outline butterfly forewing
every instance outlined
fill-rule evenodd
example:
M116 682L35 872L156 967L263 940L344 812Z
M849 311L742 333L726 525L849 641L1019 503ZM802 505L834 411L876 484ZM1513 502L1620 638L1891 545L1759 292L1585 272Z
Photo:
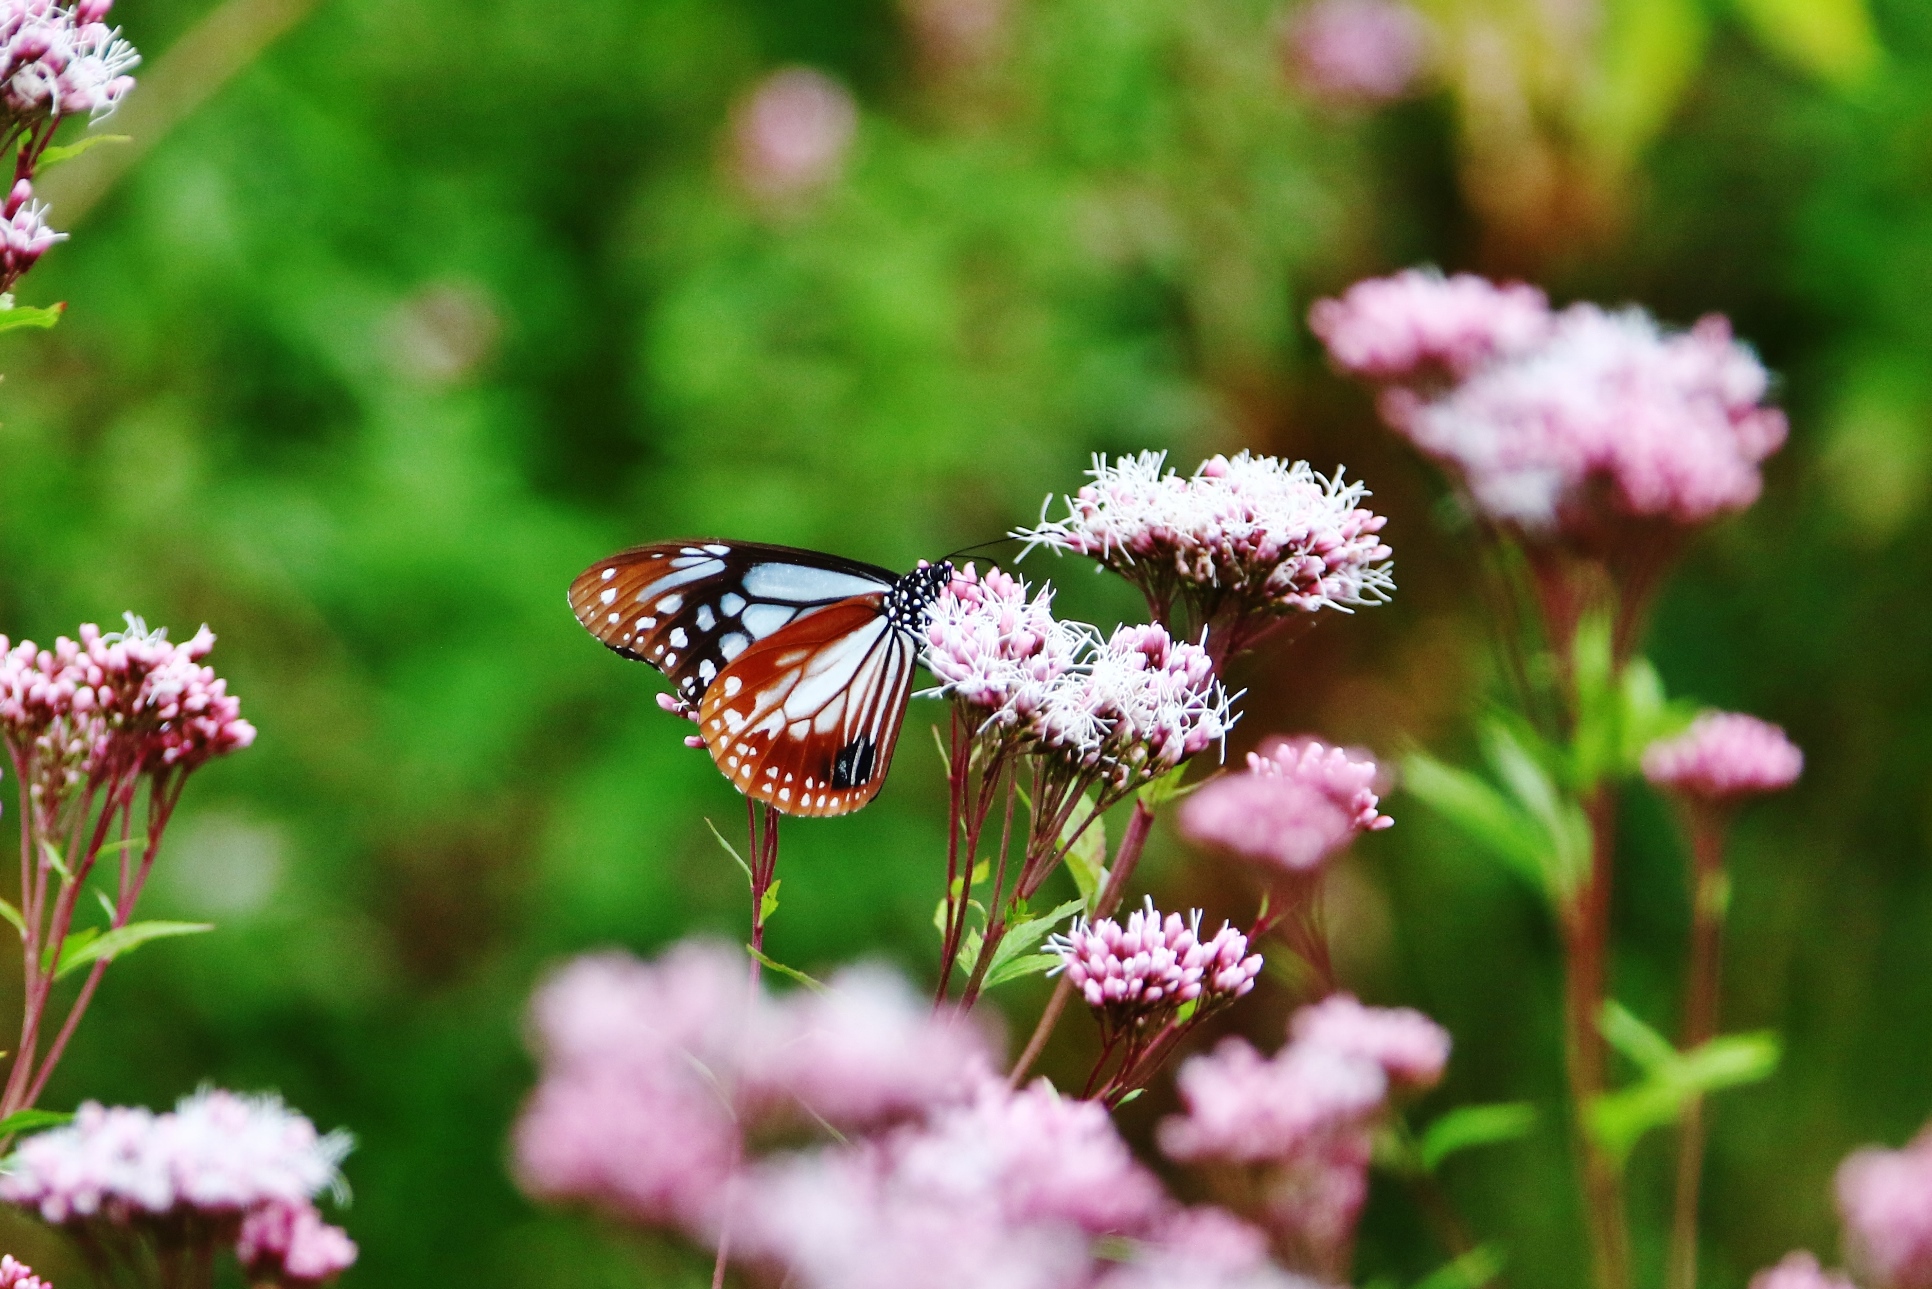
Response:
M720 770L746 795L796 815L831 816L857 810L875 796L885 777L911 691L918 646L905 632L894 628L882 611L883 594L851 598L807 616L744 650L705 692L699 710L700 732Z
M889 570L816 552L766 544L696 540L639 546L595 563L572 582L569 597L573 612L587 629L613 651L655 665L673 682L680 697L695 706L717 676L749 648L795 622L855 596L876 596L896 580Z

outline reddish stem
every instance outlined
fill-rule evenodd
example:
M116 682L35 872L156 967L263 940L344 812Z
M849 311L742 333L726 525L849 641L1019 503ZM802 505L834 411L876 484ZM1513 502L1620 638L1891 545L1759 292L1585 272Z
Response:
M1605 998L1614 830L1615 797L1607 786L1599 786L1585 804L1592 831L1591 868L1564 917L1567 959L1565 1012L1568 1066L1579 1173L1598 1289L1627 1289L1629 1282L1628 1238L1619 1171L1586 1127L1589 1110L1605 1090L1606 1048L1598 1024Z
M1094 911L1094 917L1110 916L1117 908L1142 854L1155 817L1143 798L1138 797ZM1027 1044L1009 1075L1009 1085L1017 1089L1043 1050L1066 1007L1072 993L1072 984L1063 973Z
M1710 1040L1716 1034L1721 977L1721 940L1728 896L1724 859L1726 819L1720 810L1694 807L1687 812L1692 848L1692 927L1681 1045L1687 1052ZM1697 1220L1706 1131L1703 1098L1694 1096L1687 1102L1679 1127L1676 1184L1671 1241L1667 1265L1667 1289L1695 1289L1697 1278Z

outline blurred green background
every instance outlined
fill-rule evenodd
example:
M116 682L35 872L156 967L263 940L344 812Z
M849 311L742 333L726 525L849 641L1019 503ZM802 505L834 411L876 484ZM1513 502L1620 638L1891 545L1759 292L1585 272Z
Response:
M1717 1104L1708 1195L1708 1284L1725 1289L1794 1246L1835 1251L1828 1176L1847 1148L1908 1137L1932 1110L1932 606L1932 5L1887 0L1434 0L1434 63L1414 95L1379 109L1314 101L1284 76L1278 31L1294 0L122 0L114 12L149 60L116 129L137 137L47 176L55 226L74 231L22 285L23 303L71 302L56 331L0 336L0 630L41 639L132 609L183 634L205 619L261 741L192 784L144 910L210 919L218 933L154 947L114 969L46 1101L170 1102L202 1081L281 1090L322 1125L355 1131L352 1286L624 1286L688 1281L677 1256L521 1201L504 1172L505 1132L532 1071L519 1037L521 1003L546 962L603 943L648 950L696 929L738 932L743 885L703 828L739 820L737 799L653 704L654 677L595 646L564 607L568 578L604 552L643 539L706 533L813 545L896 566L997 535L1077 483L1090 451L1266 449L1367 478L1397 554L1398 600L1247 663L1240 747L1276 730L1457 753L1488 675L1470 551L1440 517L1441 484L1376 426L1365 397L1327 373L1301 320L1310 301L1360 276L1418 262L1530 277L1559 297L1641 302L1676 324L1723 310L1777 373L1794 429L1758 508L1698 541L1658 613L1651 651L1673 690L1784 722L1811 758L1801 787L1749 813L1738 836L1726 1026L1780 1030L1789 1054L1778 1077ZM1367 840L1334 889L1343 975L1370 1000L1420 1005L1454 1029L1459 1055L1431 1106L1529 1096L1552 1107L1532 1141L1457 1159L1446 1180L1477 1231L1508 1249L1515 1285L1573 1285L1582 1267L1563 1154L1555 946L1537 900L1400 795L1395 829ZM884 797L854 818L788 827L772 953L811 971L867 953L930 971L944 827L939 772L919 703ZM1640 795L1627 806L1615 992L1658 1025L1671 1024L1686 917L1681 857L1661 806ZM779 199L747 179L739 102L774 68L810 65L856 97L857 129L839 172ZM1441 1260L1400 1195L1376 1193L1362 1240L1360 1278L1410 1282ZM1161 895L1238 916L1247 893L1159 832L1148 872ZM1632 1176L1640 1262L1655 1276L1668 1161L1653 1140ZM1073 564L1054 566L1067 610L1112 622L1134 603ZM1291 999L1273 989L1240 1022L1272 1046ZM67 1284L80 1275L24 1230L9 1236ZM1049 1070L1079 1067L1086 1027L1069 1023Z

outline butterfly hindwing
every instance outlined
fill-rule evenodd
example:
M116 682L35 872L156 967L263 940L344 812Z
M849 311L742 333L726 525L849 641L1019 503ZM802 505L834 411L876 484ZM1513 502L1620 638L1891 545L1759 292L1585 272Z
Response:
M910 698L918 645L884 616L882 594L851 598L804 617L743 651L706 691L699 709L700 733L722 773L746 795L795 815L830 816L854 811L871 801L883 783Z
M757 543L693 540L640 546L596 562L572 582L569 597L572 610L585 627L611 650L658 667L673 683L680 697L695 706L716 677L751 646L801 619L854 596L878 594L896 580L889 570L816 552Z

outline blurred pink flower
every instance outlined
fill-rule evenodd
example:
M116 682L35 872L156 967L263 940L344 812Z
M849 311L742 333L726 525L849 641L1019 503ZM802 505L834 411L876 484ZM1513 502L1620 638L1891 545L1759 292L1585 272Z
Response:
M902 1127L882 1137L775 1162L754 1173L741 1206L740 1243L759 1260L779 1265L803 1289L896 1289L911 1283L939 1289L1052 1289L1087 1281L1093 1266L1089 1242L1099 1235L1137 1236L1153 1229L1169 1206L1156 1179L1134 1160L1102 1106L1061 1098L1043 1081L1016 1093L993 1081L968 1105L937 1111L925 1125Z
M306 1203L276 1203L251 1212L242 1222L236 1246L237 1257L251 1278L295 1289L324 1284L356 1262L358 1247L341 1228L326 1223L313 1205Z
M1340 1054L1372 1062L1381 1068L1392 1086L1408 1091L1419 1091L1435 1086L1443 1076L1452 1046L1449 1033L1421 1012L1407 1008L1366 1007L1349 994L1338 993L1297 1011L1290 1025L1293 1042L1321 1047Z
M1432 269L1410 269L1390 277L1358 281L1338 299L1323 299L1310 308L1309 323L1338 370L1375 381L1407 382L1430 377L1463 378L1494 358L1522 353L1545 341L1555 321L1543 291L1522 283L1495 284L1482 277L1463 273L1447 278Z
M1782 445L1787 430L1782 412L1763 405L1769 378L1754 354L1734 340L1727 320L1713 314L1683 334L1667 332L1639 309L1610 312L1586 303L1546 316L1528 287L1485 289L1463 278L1450 282L1409 274L1353 288L1342 300L1318 303L1310 318L1340 368L1390 383L1379 401L1385 419L1426 453L1454 471L1484 514L1532 533L1593 533L1603 525L1601 489L1614 513L1688 526L1749 505L1761 490L1760 463ZM1478 320L1472 325L1450 324L1466 310ZM1460 381L1445 390L1435 367Z
M934 1013L929 1001L916 997L902 976L882 966L860 965L834 975L824 993L795 995L779 1008L757 1040L747 1078L754 1094L780 1113L794 1104L840 1129L873 1127L945 1105L969 1101L981 1085L994 1077L994 1052L985 1032L971 1017Z
M1261 956L1247 954L1248 939L1225 924L1216 935L1204 941L1199 937L1199 910L1185 923L1177 913L1162 918L1148 896L1144 908L1129 915L1125 928L1111 918L1092 923L1078 919L1068 933L1049 937L1046 951L1058 955L1068 978L1089 1006L1101 1014L1108 1033L1164 1025L1183 1004L1195 1003L1197 1016L1251 992L1262 963Z
M1855 1152L1842 1163L1836 1177L1836 1202L1844 1225L1848 1259L1856 1271L1873 1283L1875 1289L1932 1289L1932 1131L1924 1133L1898 1152L1873 1147Z
M1010 0L902 0L902 6L921 52L931 64L946 71L985 62L999 51L1006 33L1011 7Z
M1388 1081L1378 1064L1312 1044L1289 1045L1272 1058L1264 1058L1244 1040L1230 1037L1208 1054L1187 1059L1175 1079L1186 1113L1161 1122L1158 1135L1162 1150L1171 1158L1185 1162L1215 1160L1243 1164L1283 1163L1314 1149L1331 1138L1360 1131L1380 1113L1386 1102Z
M1815 1256L1807 1252L1798 1251L1790 1253L1775 1266L1758 1272L1749 1283L1749 1289L1857 1289L1853 1282L1845 1276L1824 1271Z
M707 1221L741 1149L730 1100L745 1023L745 969L736 951L720 943L689 940L648 964L614 953L581 958L561 969L538 990L531 1007L533 1042L542 1065L542 1077L514 1129L514 1164L520 1184L538 1199L583 1201L647 1224L697 1228Z
M17 1260L11 1255L0 1255L0 1289L53 1289L53 1285L35 1274L31 1267Z
M781 202L803 196L838 179L856 132L859 112L848 90L827 76L807 68L795 67L774 72L756 85L734 110L731 137L733 170L739 182L757 199Z
M36 1210L44 1220L55 1224L98 1217L120 1224L186 1211L207 1214L241 1214L267 1204L304 1202L341 1184L338 1165L352 1143L345 1133L318 1134L310 1121L272 1096L242 1096L210 1088L182 1100L174 1112L157 1115L143 1109L82 1104L72 1124L27 1137L16 1150L10 1171L0 1175L0 1200Z
M1377 104L1405 96L1423 70L1428 58L1431 32L1425 19L1410 5L1393 0L1313 0L1296 11L1283 30L1283 55L1291 81L1312 99L1343 104Z
M1796 782L1803 768L1803 753L1777 725L1743 714L1706 711L1686 731L1674 737L1652 743L1643 753L1642 768L1647 779L1654 784L1703 801L1722 802L1783 789Z
M1177 601L1185 601L1203 624L1386 602L1393 585L1388 563L1391 552L1378 536L1386 521L1357 504L1367 495L1364 486L1318 475L1305 463L1241 454L1209 458L1189 479L1165 468L1165 453L1148 452L1112 461L1096 456L1090 483L1065 500L1067 517L1012 533L1030 544L1092 557L1139 586L1158 619L1166 620Z
M1245 859L1296 873L1312 872L1352 841L1359 831L1386 829L1394 821L1378 812L1379 800L1374 789L1378 769L1374 760L1310 739L1276 741L1249 755L1247 771L1212 779L1183 801L1179 818L1182 833L1198 844L1220 848Z

